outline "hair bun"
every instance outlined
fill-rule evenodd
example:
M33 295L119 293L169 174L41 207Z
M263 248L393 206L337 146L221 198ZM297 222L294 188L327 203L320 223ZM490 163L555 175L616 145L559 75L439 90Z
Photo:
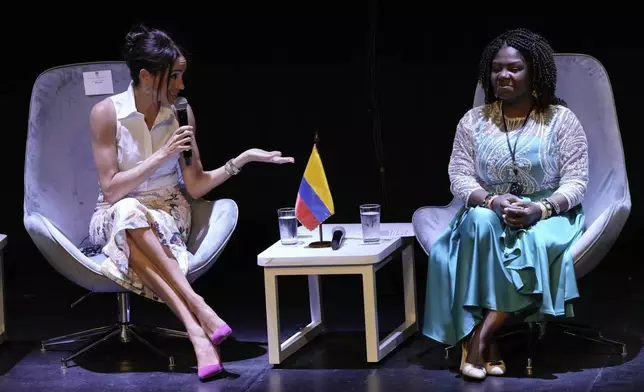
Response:
M141 38L149 33L149 29L143 24L140 24L135 26L127 33L125 41L125 50L126 52L130 50L135 47Z

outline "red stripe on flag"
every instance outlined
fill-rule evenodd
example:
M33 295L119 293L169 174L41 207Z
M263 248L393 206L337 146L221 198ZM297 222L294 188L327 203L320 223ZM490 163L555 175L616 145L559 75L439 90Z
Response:
M302 198L298 194L296 202L295 209L296 215L301 224L309 230L315 229L320 223Z

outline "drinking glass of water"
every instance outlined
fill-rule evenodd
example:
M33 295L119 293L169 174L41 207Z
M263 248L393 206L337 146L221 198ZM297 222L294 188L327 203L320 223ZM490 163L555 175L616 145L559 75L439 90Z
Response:
M278 217L280 237L281 243L284 245L292 245L297 244L298 240L297 235L297 219L295 213L295 208L287 207L289 208L282 208L278 209Z
M360 206L360 213L362 229L363 239L363 243L377 243L380 239L380 205L376 204L365 204Z

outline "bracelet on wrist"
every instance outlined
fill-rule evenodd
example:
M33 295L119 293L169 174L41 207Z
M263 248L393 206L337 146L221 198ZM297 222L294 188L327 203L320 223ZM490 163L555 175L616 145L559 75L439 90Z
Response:
M233 164L233 159L229 159L231 160L228 160L224 167L225 172L231 176L237 175L242 170Z
M548 212L546 207L544 203L542 202L537 202L536 204L539 206L542 212L540 220L543 220L548 218Z
M493 204L495 200L498 196L499 195L495 195L491 197L488 204L488 208L492 210L494 209Z
M558 204L554 198L550 197L546 198L543 200L545 201L551 205L553 211L553 215L558 215L561 213L561 209L559 204Z
M489 192L481 203L480 206L484 208L490 208L490 204L495 195Z
M543 199L538 203L542 205L543 205L546 210L545 218L543 219L547 219L553 216L555 211L553 206L548 199Z

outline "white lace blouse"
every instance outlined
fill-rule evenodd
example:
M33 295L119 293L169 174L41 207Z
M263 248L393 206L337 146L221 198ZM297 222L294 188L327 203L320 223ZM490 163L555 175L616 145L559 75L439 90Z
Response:
M588 179L588 149L586 136L582 126L573 112L564 106L554 105L544 113L532 112L526 124L522 127L524 118L506 118L508 134L504 132L500 103L494 103L477 107L468 111L458 123L449 164L449 173L452 193L467 205L471 193L479 189L498 194L508 193L512 182L517 181L523 188L523 195L529 196L551 190L564 196L567 200L569 209L581 203L585 195ZM515 177L513 162L509 146L514 150L518 171Z

